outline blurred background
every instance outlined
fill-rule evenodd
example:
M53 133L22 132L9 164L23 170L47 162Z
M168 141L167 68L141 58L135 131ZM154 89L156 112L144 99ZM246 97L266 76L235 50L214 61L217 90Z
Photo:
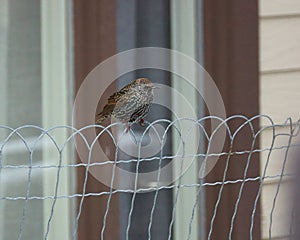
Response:
M234 145L235 151L250 150L252 143L258 149L279 148L275 151L257 151L251 158L247 178L262 176L276 176L264 179L263 185L258 181L246 182L239 203L231 238L228 231L232 226L232 216L242 183L207 186L199 192L199 188L186 188L181 191L174 209L174 198L177 188L159 190L151 230L152 239L292 239L293 231L292 214L294 207L291 186L291 177L283 175L293 169L292 161L287 161L289 147L295 142L292 130L299 118L300 80L300 0L255 0L251 1L229 0L192 0L188 1L172 0L89 0L0 0L0 135L1 144L13 129L26 125L33 125L20 131L25 141L15 134L0 149L0 239L99 239L109 195L85 197L77 227L76 220L80 198L75 194L82 193L85 174L85 167L64 167L57 176L57 167L42 167L47 166L57 166L58 162L69 166L80 162L75 153L73 143L69 142L61 154L49 140L35 141L41 134L41 128L71 125L74 98L82 82L92 69L107 58L120 52L134 48L147 47L169 48L180 51L197 60L213 78L221 93L225 104L227 116L243 115L249 118L262 114L268 115L274 123L265 117L259 118L252 123L256 131L264 129L254 142L247 131L241 133ZM144 69L124 75L110 86L105 97L136 78L146 76L158 83L176 87L191 98L200 118L208 114L205 105L195 92L191 92L179 78L170 73L153 69ZM111 196L103 239L125 239L133 193L116 193ZM129 239L148 239L148 228L155 192L136 194L129 233ZM225 180L243 179L248 154L232 157ZM109 192L111 190L89 175L85 193ZM204 182L223 181L225 161L220 161ZM173 119L170 110L154 106L147 120L151 121L162 118ZM183 181L190 184L203 182L198 176L199 164L195 164L185 175ZM61 145L68 136L68 130L59 128L52 132L56 142ZM178 112L184 112L185 106L167 94L164 100L170 102ZM163 153L170 155L174 152L172 137L170 132L170 136ZM230 125L234 130L241 124L242 120L233 120ZM218 211L214 213L220 193L222 187L222 196L219 200ZM254 214L253 209L258 192L259 199ZM57 199L44 196L71 196ZM174 223L170 231L169 226L174 218ZM229 152L228 143L223 150ZM27 167L32 165L41 166L36 168ZM278 127L267 127L276 123ZM57 203L53 210L53 200ZM285 123L288 117L293 119Z

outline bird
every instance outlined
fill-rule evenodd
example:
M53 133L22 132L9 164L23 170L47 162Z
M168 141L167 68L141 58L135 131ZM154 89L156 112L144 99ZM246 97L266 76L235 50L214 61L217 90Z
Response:
M124 123L127 129L126 131L130 130L130 124L139 122L141 126L144 126L144 118L149 111L153 101L154 95L152 90L156 88L152 82L147 78L138 78L127 85L120 90L114 93L108 98L107 103L99 114L96 115L96 124L100 124L106 119L112 116L118 120Z

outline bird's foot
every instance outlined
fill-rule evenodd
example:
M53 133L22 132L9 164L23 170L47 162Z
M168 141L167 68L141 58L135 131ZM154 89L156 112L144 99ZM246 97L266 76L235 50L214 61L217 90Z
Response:
M126 130L125 133L128 133L130 130L130 124L129 123L125 123Z
M144 127L145 126L145 122L144 119L142 119L139 121L140 125L140 126Z

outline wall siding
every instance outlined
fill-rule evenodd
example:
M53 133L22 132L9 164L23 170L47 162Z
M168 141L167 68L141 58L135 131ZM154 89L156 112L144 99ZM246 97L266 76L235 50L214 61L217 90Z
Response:
M295 14L300 14L300 1L298 0L260 0L259 2L260 16L264 17L285 16Z
M300 32L299 28L300 24L300 15L299 17L295 17L260 19L260 66L262 73L273 71L277 72L283 70L287 71L289 70L300 69Z
M300 0L259 0L260 50L260 110L261 114L267 114L278 124L283 123L287 117L292 117L293 122L296 122L300 117L299 105L300 95ZM273 215L272 234L272 239L289 239L292 203L290 178L284 178L280 188ZM262 204L262 239L269 239L270 216L273 204L273 200L278 186L278 178L276 179L266 179L263 186L261 202ZM280 174L284 160L284 156L286 149L272 151L266 175L273 175ZM272 140L272 130L267 130L262 133L260 145L261 149L269 148ZM288 136L279 136L275 141L275 147L284 146L288 144ZM261 175L267 162L268 151L261 153ZM288 157L285 173L291 172L292 164ZM270 122L264 119L260 122L262 126L270 125ZM275 133L282 132L288 132L288 128L277 129Z

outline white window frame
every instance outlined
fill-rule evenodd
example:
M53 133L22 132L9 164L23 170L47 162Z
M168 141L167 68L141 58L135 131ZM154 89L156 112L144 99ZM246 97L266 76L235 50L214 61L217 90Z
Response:
M189 56L194 59L197 59L197 53L200 42L197 42L196 29L198 19L197 18L197 5L202 1L196 0L185 1L175 0L171 2L171 45L172 49L179 51ZM198 188L188 189L180 188L180 193L176 204L174 228L174 240L186 239L189 234L188 234L191 217L191 212L198 194ZM205 234L205 223L201 216L205 216L203 205L204 191L201 191L201 195L199 199L198 204L192 224L190 239L202 239ZM181 94L185 96L189 96L190 105L195 109L201 110L201 106L199 106L196 93L192 96L191 95L190 89L185 89L185 84L175 75L172 80L172 86L176 89L180 89ZM200 181L198 177L199 169L199 164L195 158L193 162L181 179L181 183L197 183ZM176 113L180 113L181 116L186 116L187 111L185 103L174 96L172 96L172 108ZM188 152L197 152L197 141L190 141L186 146ZM173 57L171 60L173 69L177 69L181 67L180 59ZM174 133L173 139L173 146L179 146L178 134ZM198 79L195 72L194 77L188 81L193 81L195 86L200 84L199 77ZM180 168L180 161L175 161L174 174L178 173ZM189 135L190 139L197 139L197 132ZM173 198L175 199L178 188L173 188ZM176 154L177 149L174 149L173 155ZM187 129L181 129L187 133Z
M47 129L54 126L61 125L68 125L70 117L70 98L72 98L72 82L68 80L72 77L71 65L69 56L72 55L70 40L71 35L70 32L71 27L70 14L72 14L70 10L72 5L70 0L41 0L41 30L42 78L42 101L43 127ZM55 204L54 213L49 230L47 239L72 239L72 217L74 216L72 212L72 199L65 198L64 200L58 199ZM59 187L57 195L62 196L70 195L72 191L72 173L68 167L60 169ZM43 176L44 192L44 196L53 196L57 176L55 171L44 171ZM44 235L47 231L47 227L48 221L51 211L53 201L49 201L45 200L43 208L44 210ZM43 158L46 164L49 159L57 158L57 152L45 145L43 149ZM63 152L62 164L71 164L71 149L66 148ZM66 129L59 129L59 136L56 135L56 140L61 143L65 141L68 137Z

